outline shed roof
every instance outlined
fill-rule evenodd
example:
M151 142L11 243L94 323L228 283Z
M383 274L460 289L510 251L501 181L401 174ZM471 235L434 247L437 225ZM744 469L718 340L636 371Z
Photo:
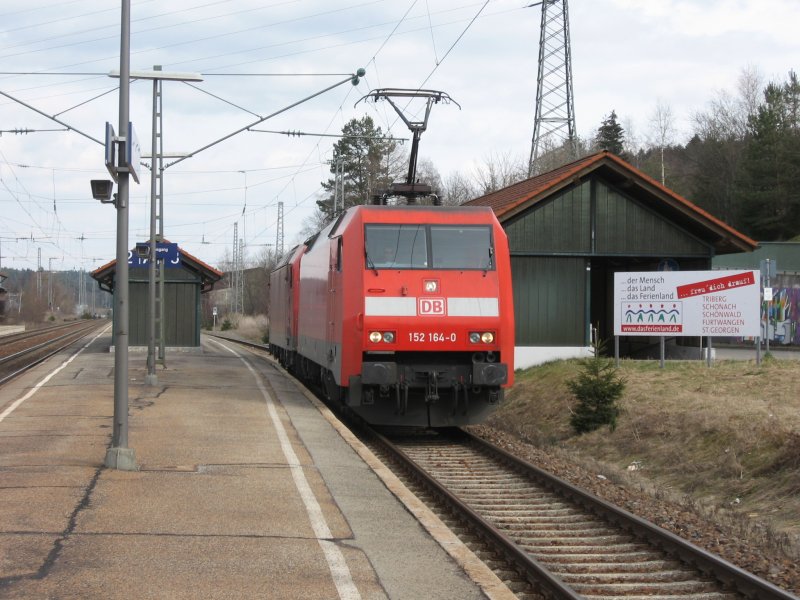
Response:
M636 198L653 210L678 223L696 235L712 244L718 254L753 251L759 244L650 177L610 152L601 151L562 166L554 170L520 182L464 203L468 205L491 206L501 223L527 210L565 188L598 174L626 193Z
M778 272L787 273L800 273L800 242L760 242L759 248L751 253L730 254L723 257L715 257L712 262L713 267L728 268L759 269L761 261L768 258L776 262Z
M213 285L224 276L223 272L209 265L185 250L179 247L181 264L186 268L198 274L201 278L202 292L204 293L213 289ZM113 291L116 266L116 258L98 268L90 273L91 277L99 282L100 286L105 288L109 291ZM167 239L163 243L170 243Z

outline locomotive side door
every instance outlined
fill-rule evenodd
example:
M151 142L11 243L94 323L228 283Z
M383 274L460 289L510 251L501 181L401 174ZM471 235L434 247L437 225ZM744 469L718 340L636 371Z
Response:
M285 276L286 283L284 297L286 303L284 319L285 323L286 346L291 350L296 350L296 331L292 330L295 323L294 290L293 289L294 267L291 263L287 265Z
M342 236L331 239L328 281L327 324L326 338L328 367L334 374L336 381L340 386L342 340L343 331L341 322L342 316L342 251L343 247Z

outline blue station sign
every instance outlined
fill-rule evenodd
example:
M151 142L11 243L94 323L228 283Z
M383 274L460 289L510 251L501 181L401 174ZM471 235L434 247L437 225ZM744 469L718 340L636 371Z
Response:
M167 268L175 268L180 266L180 253L177 243L158 242L156 245L156 252L157 258L163 262L162 264ZM128 264L130 268L146 267L149 263L149 258L140 256L134 248L128 252Z

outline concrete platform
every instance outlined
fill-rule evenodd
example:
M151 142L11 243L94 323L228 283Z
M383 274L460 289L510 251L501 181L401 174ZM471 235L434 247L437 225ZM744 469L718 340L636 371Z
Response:
M26 327L23 325L14 326L8 325L0 325L0 337L7 335L24 332Z
M145 356L130 356L130 445L136 456L138 471L116 471L102 466L110 441L113 410L113 355L107 352L111 335L108 329L80 352L58 355L0 390L0 598L457 598L514 598L512 593L329 414L270 362L224 342L204 338L202 354L167 353L167 369L157 372L158 386L145 386Z

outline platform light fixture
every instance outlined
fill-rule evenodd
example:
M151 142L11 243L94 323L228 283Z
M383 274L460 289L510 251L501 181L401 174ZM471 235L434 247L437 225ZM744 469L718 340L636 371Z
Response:
M109 180L91 180L90 183L93 198L100 201L102 203L108 203L113 204L117 200L113 193L113 181Z
M145 242L137 242L135 247L135 251L138 258L142 259L142 260L150 258L150 247L149 243Z

